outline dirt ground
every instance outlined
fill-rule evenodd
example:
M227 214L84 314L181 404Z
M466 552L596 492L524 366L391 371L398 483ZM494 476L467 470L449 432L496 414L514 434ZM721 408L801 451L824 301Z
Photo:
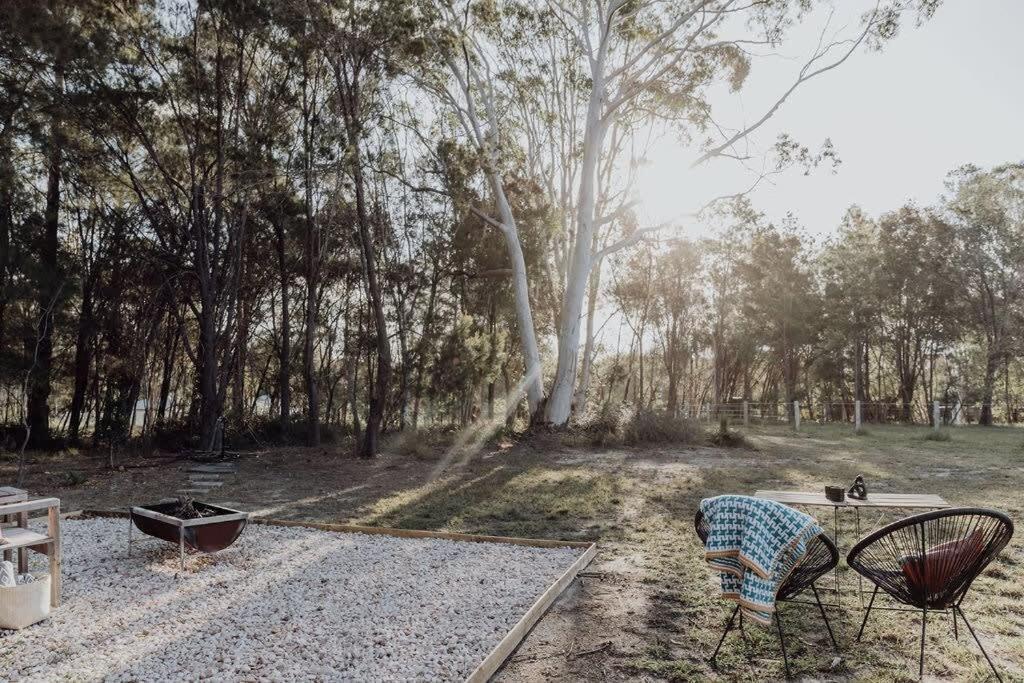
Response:
M746 640L730 634L713 670L707 662L728 616L693 531L691 519L701 498L724 493L751 493L760 488L820 490L824 484L847 484L862 473L873 491L937 493L953 504L1000 508L1016 520L1024 519L1024 429L966 427L955 429L949 441L926 440L927 427L875 426L862 436L840 426L806 425L800 435L785 427L753 428L748 435L752 448L722 449L699 446L608 448L568 447L555 438L487 445L467 459L425 441L412 448L399 444L374 461L353 460L346 449L271 449L240 456L238 471L203 499L268 517L571 540L592 539L600 544L597 558L552 607L497 676L502 681L581 680L772 680L784 677L775 631L752 626L746 629ZM916 680L920 616L898 612L873 612L862 643L853 642L861 620L855 574L844 570L840 577L845 609L829 611L844 657L836 664L815 608L794 604L784 606L790 664L796 677L823 680ZM186 485L188 462L123 458L111 472L105 459L68 454L32 457L27 486L33 494L59 496L65 510L122 507L161 498ZM1005 680L1024 680L1024 534L1019 534L973 587L963 606ZM956 642L948 618L935 614L929 622L926 678L984 681L990 673L976 646L963 632ZM852 516L840 518L842 557L856 540ZM864 532L900 516L895 511L863 518ZM0 483L12 482L14 462L10 457L0 460ZM808 509L831 531L831 510Z

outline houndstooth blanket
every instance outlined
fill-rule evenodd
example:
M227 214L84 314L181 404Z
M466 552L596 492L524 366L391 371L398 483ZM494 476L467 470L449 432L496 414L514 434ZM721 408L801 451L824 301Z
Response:
M759 622L767 624L771 622L777 591L807 550L808 542L822 530L813 518L806 514L773 501L738 495L724 495L702 500L700 509L709 528L705 557L710 567L721 574L721 597L738 602L744 614Z

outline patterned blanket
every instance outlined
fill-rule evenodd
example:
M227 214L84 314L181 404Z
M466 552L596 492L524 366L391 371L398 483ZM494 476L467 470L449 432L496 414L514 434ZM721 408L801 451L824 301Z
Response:
M709 528L705 557L710 567L721 574L721 597L738 602L744 614L761 623L770 624L775 607L775 599L779 588L807 550L808 542L823 531L814 519L806 514L776 502L746 496L724 495L702 500L700 509Z

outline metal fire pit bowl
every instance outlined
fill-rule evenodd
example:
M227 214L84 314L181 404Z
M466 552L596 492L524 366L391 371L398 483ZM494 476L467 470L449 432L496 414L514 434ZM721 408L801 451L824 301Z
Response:
M155 504L130 507L129 556L131 551L133 525L146 535L178 544L181 569L184 570L184 551L186 545L201 552L210 553L225 549L235 541L247 525L249 513L200 502L192 503L196 508L209 516L190 519L183 519L172 515L177 506L177 501L164 501Z

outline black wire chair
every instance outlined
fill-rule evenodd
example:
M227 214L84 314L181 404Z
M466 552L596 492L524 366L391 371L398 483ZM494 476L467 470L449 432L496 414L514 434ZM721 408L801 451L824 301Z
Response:
M819 534L809 541L807 551L778 589L776 601L791 601L808 588L813 592L814 598L824 622L836 656L840 655L839 648L814 582L822 576L835 569L839 560L839 553L833 541L826 534ZM709 662L715 667L717 655L739 614L739 629L743 633L743 615L737 603ZM790 675L782 623L778 608L773 613L777 628L787 679ZM706 543L710 528L699 510L694 519L695 530L702 543Z
M857 637L860 641L879 590L883 591L900 603L922 611L919 675L923 677L926 624L929 611L951 611L955 636L958 640L958 616L964 622L998 680L1002 680L960 605L973 581L1007 544L1013 535L1014 524L1003 512L978 508L957 508L928 512L903 519L873 532L858 542L848 554L847 561L850 567L874 583L875 587Z

